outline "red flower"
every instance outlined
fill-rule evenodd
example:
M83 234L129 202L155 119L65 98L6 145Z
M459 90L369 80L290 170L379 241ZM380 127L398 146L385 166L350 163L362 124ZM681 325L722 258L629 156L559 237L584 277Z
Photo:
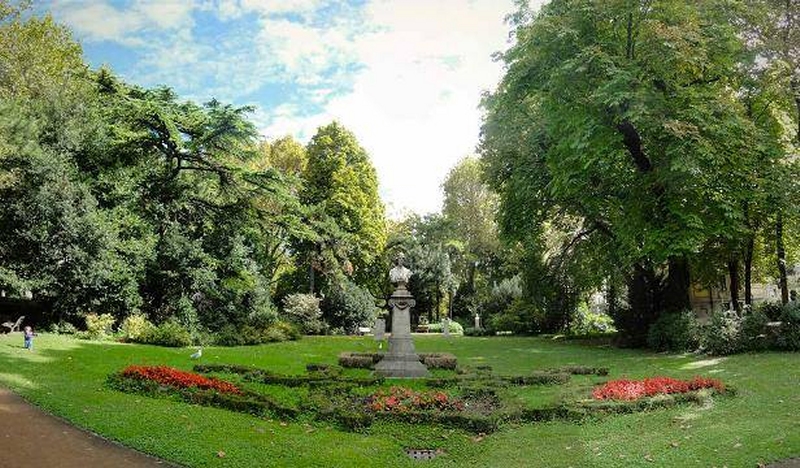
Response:
M221 393L242 394L241 390L231 383L189 372L182 371L165 366L128 366L122 371L122 375L129 378L153 381L163 385L178 388L195 388L215 390Z
M624 379L610 381L600 387L594 389L592 393L593 397L600 400L608 399L615 400L634 400L659 394L667 394L684 393L705 388L713 388L719 391L724 391L724 386L721 381L715 379L696 377L689 381L685 381L667 377L654 377L636 381Z
M375 412L393 412L398 413L421 410L452 411L461 411L465 408L463 402L452 399L445 393L440 391L435 392L415 391L408 388L400 387L391 387L388 391L384 390L378 390L367 400L369 409Z

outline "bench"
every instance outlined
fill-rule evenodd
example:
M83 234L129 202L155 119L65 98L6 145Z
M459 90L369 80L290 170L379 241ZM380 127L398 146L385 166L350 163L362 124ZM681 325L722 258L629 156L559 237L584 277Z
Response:
M24 321L25 316L20 316L17 320L16 322L7 321L7 322L2 323L2 327L3 326L9 329L8 333L11 333L15 331L19 331L19 328L22 323L23 319Z
M371 333L371 328L367 327L358 327L357 330L357 334L360 335L365 335Z

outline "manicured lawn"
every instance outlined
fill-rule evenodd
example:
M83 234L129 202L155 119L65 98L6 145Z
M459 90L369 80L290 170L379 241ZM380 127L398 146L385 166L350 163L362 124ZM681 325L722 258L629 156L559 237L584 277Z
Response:
M417 337L419 351L445 351L455 354L462 365L489 364L500 374L523 374L533 370L566 365L609 366L610 378L664 375L685 378L700 375L719 378L739 390L735 397L715 398L709 407L686 406L643 413L613 416L581 423L554 422L508 427L477 441L472 434L446 429L377 422L366 434L342 432L322 422L288 423L258 419L248 415L116 392L103 386L107 375L130 364L162 364L188 370L196 363L188 358L192 350L109 343L96 343L43 334L36 339L34 352L23 350L21 335L0 336L0 383L38 405L81 426L135 448L189 466L344 466L451 466L556 467L703 466L754 467L763 462L800 455L800 354L763 353L712 359L704 356L655 354L534 338L465 338ZM370 338L327 337L253 347L205 349L201 362L251 365L285 373L302 373L306 363L335 363L339 351L369 351L377 347ZM549 400L575 390L575 386L522 389L517 396L523 401ZM402 449L441 447L446 453L433 461L418 462L408 459ZM597 377L590 381L575 379L584 386L606 379Z

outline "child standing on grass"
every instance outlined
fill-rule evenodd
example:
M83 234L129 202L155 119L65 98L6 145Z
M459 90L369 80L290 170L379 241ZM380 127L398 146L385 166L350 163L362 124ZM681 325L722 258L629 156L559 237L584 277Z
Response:
M24 335L24 348L29 350L33 350L33 337L37 335L35 334L30 326L25 326L23 331Z

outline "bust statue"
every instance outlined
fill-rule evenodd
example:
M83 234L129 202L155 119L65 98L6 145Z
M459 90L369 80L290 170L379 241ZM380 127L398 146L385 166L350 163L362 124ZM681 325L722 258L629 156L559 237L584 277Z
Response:
M389 279L392 284L399 288L405 288L413 272L404 266L405 258L404 253L399 253L394 260L395 265L389 272Z

